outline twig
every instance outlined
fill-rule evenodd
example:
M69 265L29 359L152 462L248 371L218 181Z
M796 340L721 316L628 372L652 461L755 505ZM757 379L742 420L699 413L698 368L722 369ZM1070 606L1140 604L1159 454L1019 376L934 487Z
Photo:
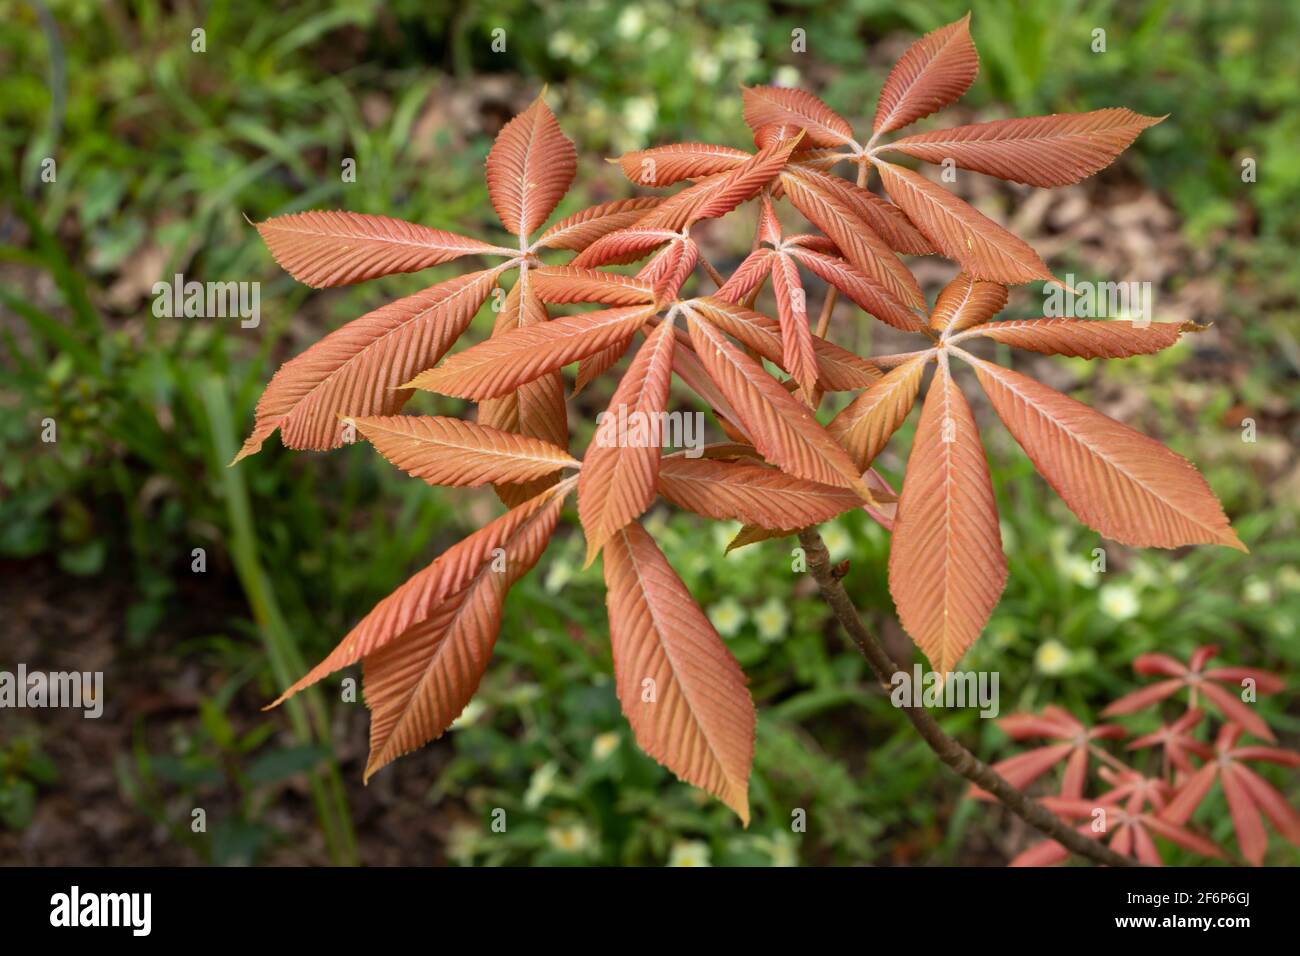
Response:
M1013 813L1035 828L1073 852L1100 864L1115 866L1134 866L1135 861L1078 832L1044 807L1010 784L997 772L944 732L924 707L906 705L901 708L929 747L950 769L994 796ZM830 563L829 554L819 533L812 527L799 532L799 539L823 598L845 631L859 649L882 684L891 685L893 674L903 669L867 629Z

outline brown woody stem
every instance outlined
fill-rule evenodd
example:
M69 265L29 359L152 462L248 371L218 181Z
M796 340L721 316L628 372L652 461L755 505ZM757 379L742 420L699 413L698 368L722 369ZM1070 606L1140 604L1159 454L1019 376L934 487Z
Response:
M1096 863L1111 866L1134 866L1135 861L1080 833L1010 783L944 731L924 707L906 705L901 708L928 746L950 769L995 797L1013 813L1030 825L1069 850ZM866 627L830 563L829 554L819 533L812 527L799 532L799 539L823 598L844 630L865 658L879 681L885 686L892 685L892 675L903 669Z

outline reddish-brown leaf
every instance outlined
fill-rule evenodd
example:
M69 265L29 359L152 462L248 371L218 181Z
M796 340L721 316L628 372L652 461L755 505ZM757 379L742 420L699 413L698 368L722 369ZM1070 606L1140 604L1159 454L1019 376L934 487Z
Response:
M930 315L930 328L944 335L951 335L986 321L1005 307L1008 296L1008 288L998 283L978 280L964 272L957 275L939 294Z
M603 350L633 334L655 311L653 307L628 306L555 318L544 323L520 327L473 346L448 358L441 366L422 373L402 387L424 389L467 399L480 400L506 394L519 386L581 358Z
M398 757L440 736L462 712L477 689L499 633L503 602L509 587L531 568L541 556L556 526L564 494L549 492L539 496L540 505L521 505L517 510L527 513L514 532L500 541L498 550L474 568L463 585L363 659L365 701L371 712L370 751L364 776L365 780Z
M799 170L785 172L781 178L787 196L795 207L830 237L856 269L879 285L883 291L902 305L922 309L927 305L916 280L885 241L872 229L853 207L811 177L821 175Z
M924 235L946 256L959 262L965 271L976 278L1012 285L1039 279L1053 280L1050 271L1029 245L977 211L970 205L911 170L878 160L876 164L885 190Z
M760 150L743 164L724 174L718 186L691 212L684 225L724 215L755 195L780 174L800 140L800 135L792 138L779 141Z
M757 86L743 89L743 115L746 123L753 131L769 125L790 125L803 129L807 144L822 147L834 147L854 143L852 126L819 98L803 90L769 86Z
M641 515L654 499L662 447L661 414L667 406L675 342L674 323L665 320L650 334L635 356L603 415L598 418L596 431L586 453L578 486L578 509L587 542L586 565L591 563L612 534Z
M1190 462L1153 440L1068 397L1021 374L961 353L973 366L998 415L1052 487L1083 522L1106 537L1131 546L1171 548L1194 543L1216 543L1244 550L1208 485Z
M959 98L976 78L979 66L978 54L969 35L969 13L960 20L935 30L913 43L893 67L882 89L873 124L873 131L878 134L901 128L940 109Z
M486 174L489 198L506 230L518 236L521 249L528 247L527 237L543 224L567 191L576 173L576 150L573 143L564 135L548 106L540 95L528 109L515 117L503 127L487 157Z
M828 424L827 430L847 451L861 471L865 471L909 414L918 393L924 369L934 355L928 353L922 354L896 367L864 391Z
M640 747L682 780L712 793L734 810L747 826L749 815L747 791L753 751L756 717L743 673L704 614L649 535L635 521L616 533L604 549L604 570L617 695Z
M1033 186L1052 187L1076 183L1109 165L1145 129L1162 121L1163 117L1148 117L1123 108L1109 108L1083 113L1008 119L922 133L889 143L888 149L898 150L935 164L950 160L959 167Z
M763 369L762 365L731 343L720 331L689 307L683 307L698 357L737 413L746 432L764 458L796 477L852 489L867 500L872 500L859 472L842 448L830 437L808 410Z
M920 331L923 326L922 318L901 303L874 279L862 273L845 260L818 252L810 248L791 247L787 250L812 272L824 281L835 287L861 309L888 325L906 331Z
M576 467L580 464L563 449L547 442L448 417L399 415L357 418L356 427L388 461L404 471L433 485L468 487L501 482L522 482L540 478L567 467Z
M433 366L463 332L488 295L504 266L452 279L379 308L333 332L284 365L275 373L257 404L254 428L232 463L256 452L277 427L287 448L325 450L342 446L344 437L339 416L392 415L410 398L410 390L398 387L416 373Z
M609 264L621 264L635 261L646 256L650 251L668 242L681 238L678 231L657 226L646 226L639 223L609 233L591 243L571 261L570 266L589 268Z
M671 185L680 181L698 179L733 169L750 159L751 154L741 150L719 145L696 143L682 143L629 152L612 161L619 164L628 180L640 186L659 187Z
M558 370L541 376L500 397L483 400L479 405L478 420L480 424L548 442L559 447L568 447L567 409L562 375ZM535 293L533 283L535 271L524 264L520 270L519 279L510 291L494 325L492 336L497 337L519 327L539 324L548 321L546 309ZM497 483L493 488L504 503L513 506L528 500L558 480L558 474L518 484Z
M982 631L1005 585L1007 569L987 462L974 419L945 362L940 362L926 397L907 467L898 507L889 562L889 585L902 623L939 673L950 672Z
M800 386L806 396L811 397L818 381L818 365L813 343L812 331L809 326L805 294L794 260L791 256L778 252L773 261L772 276L777 305L783 352L782 368L786 369Z
M723 301L738 304L746 299L755 289L759 288L770 272L773 250L764 247L755 250L746 257L722 286L712 296Z
M849 490L793 477L768 466L752 462L734 462L702 458L690 459L679 453L663 459L659 467L658 488L663 497L679 507L718 520L735 520L769 529L781 530L818 524L848 510L862 506L862 499Z
M972 329L972 335L985 336L1016 347L1046 354L1091 358L1125 358L1136 355L1155 353L1176 344L1186 326L1179 323L1154 323L1138 324L1125 320L1111 320L1103 321L1065 318L1043 318L1037 319L992 323Z
M530 272L534 292L543 303L555 303L595 302L613 306L620 305L651 304L654 300L654 289L652 284L620 274L570 266L536 268Z
M599 204L589 207L559 221L547 229L534 244L538 248L552 248L580 251L601 237L632 225L661 203L661 197L638 197Z
M935 252L934 247L916 228L898 206L884 199L867 189L840 177L801 168L800 174L818 190L833 196L854 211L894 252L917 255L927 255Z
M311 211L279 216L254 225L279 265L299 281L316 288L346 285L385 275L414 272L467 255L516 255L514 251L448 232L388 217L340 211Z
M496 565L509 571L518 568L518 555L512 553L512 543L528 540L537 529L537 519L553 528L565 495L573 486L575 479L570 480L505 513L449 548L424 569L413 576L377 604L349 633L326 658L285 691L271 706L276 706L337 670L351 665L405 635L423 629L449 598L464 592L485 567L490 567L499 549L505 549L507 561Z
M686 305L703 313L709 320L761 356L784 370L784 351L779 323L771 318L713 296L689 300ZM812 342L819 373L818 385L825 391L849 391L868 387L882 376L872 364L823 338L814 335Z

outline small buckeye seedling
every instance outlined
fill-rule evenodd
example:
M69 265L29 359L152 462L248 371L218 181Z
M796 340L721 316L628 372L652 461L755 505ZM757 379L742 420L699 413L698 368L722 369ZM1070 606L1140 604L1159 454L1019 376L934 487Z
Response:
M1007 571L987 466L974 419L949 370L953 357L971 363L1001 418L1067 504L1087 525L1126 544L1168 547L1205 541L1241 547L1208 486L1188 462L1140 434L1022 375L972 356L965 347L981 336L1043 353L1100 358L1152 353L1178 341L1177 325L1065 319L990 322L1006 301L1007 285L1054 278L1032 247L930 180L882 157L899 153L1041 187L1075 182L1109 164L1153 119L1122 109L999 121L881 141L962 95L979 69L966 18L917 40L889 74L865 145L847 122L811 93L769 86L744 90L744 118L754 131L754 151L690 142L641 150L615 160L637 186L687 185L669 197L636 198L593 206L539 231L575 179L576 151L541 98L503 128L486 158L487 192L509 239L479 240L390 218L346 212L309 212L273 218L256 226L281 267L312 287L346 284L472 256L502 260L374 310L332 333L278 370L258 403L253 431L235 460L253 454L277 428L290 448L324 450L342 444L341 420L350 421L392 464L432 484L463 487L491 483L510 510L444 553L376 606L323 662L285 692L284 698L360 660L373 724L367 775L444 732L475 693L496 639L507 589L538 561L572 492L588 543L588 560L602 555L618 696L640 746L681 778L721 798L746 822L756 714L740 668L639 519L657 496L705 517L744 523L738 544L805 530L860 506L894 533L888 577L903 625L939 671L951 669L976 639L1002 592ZM663 412L674 376L709 405L728 440L697 458L662 454L657 442L591 442L581 462L570 454L563 368L577 362L575 391L615 366L638 336L642 339L613 395L611 411ZM901 355L861 358L825 338L838 294L889 326L921 335L922 349ZM752 254L725 280L700 254L693 228L753 202L758 224ZM913 406L928 365L935 368L898 498L870 465ZM954 259L962 271L930 307L901 257L932 254ZM416 388L478 402L477 421L397 414ZM443 359L485 301L515 272L488 339ZM861 393L827 425L816 417L826 391ZM815 325L805 302L804 272L830 285ZM776 212L784 201L818 230L786 234ZM759 290L770 277L777 305L775 319L753 310ZM595 303L596 310L551 316L549 304ZM841 162L857 166L856 182L833 174ZM610 270L650 257L634 276ZM865 188L874 169L888 199ZM565 250L577 253L566 265L546 262Z

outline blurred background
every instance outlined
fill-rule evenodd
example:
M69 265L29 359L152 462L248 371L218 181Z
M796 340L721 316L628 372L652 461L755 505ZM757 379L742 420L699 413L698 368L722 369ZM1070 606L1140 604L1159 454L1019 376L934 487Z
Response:
M1155 283L1155 320L1214 323L1164 354L1108 364L1017 355L1015 363L1197 461L1251 550L1135 551L1102 541L1071 516L970 389L988 443L1012 573L1005 597L966 665L1001 672L1002 713L1056 703L1086 719L1136 683L1129 664L1137 653L1219 643L1224 660L1296 674L1300 658L1297 290L1300 168L1300 6L1269 2L730 2L154 2L0 2L0 668L104 670L105 716L85 721L77 711L0 712L0 862L47 864L999 864L1033 839L1012 816L968 800L871 680L777 540L723 555L733 530L660 508L647 520L749 675L760 717L749 829L637 751L613 694L600 565L583 572L579 529L567 525L539 566L510 593L502 635L477 699L448 735L361 785L368 721L363 705L340 702L338 679L273 714L259 710L400 581L498 510L490 491L442 491L405 478L362 444L329 454L289 453L275 441L236 469L224 467L251 425L253 403L276 366L334 327L458 268L315 293L280 272L246 221L316 207L388 214L489 239L497 233L481 173L494 133L542 88L580 153L579 179L560 212L632 193L602 157L663 142L697 140L747 147L739 85L778 82L811 88L863 130L889 66L915 37L972 10L982 73L962 102L921 127L1116 105L1170 118L1144 134L1116 165L1077 187L1033 191L962 173L954 189L1031 241L1058 275ZM858 515L824 529L860 609L900 656L911 655L885 589L886 533ZM179 272L199 281L261 281L261 323L153 317L152 284ZM994 724L966 711L942 714L946 728L989 761L1015 751ZM707 233L710 258L725 269L749 248L750 210ZM841 308L832 335L864 353L909 348ZM575 448L582 448L615 380L609 375L575 404ZM1292 694L1258 705L1293 747L1300 725ZM877 465L896 481L912 434L909 423ZM954 271L950 263L913 261L930 297ZM1221 795L1196 820L1221 839L1231 831ZM1042 314L1038 290L1014 291L1011 317ZM1275 836L1269 860L1297 864L1297 852ZM410 410L462 410L423 394ZM791 833L790 808L807 809L807 833ZM1294 774L1266 768L1272 783L1294 792ZM494 807L509 812L507 833L490 831ZM43 420L57 422L57 443L40 441ZM343 159L356 159L356 182L341 182ZM794 29L806 31L807 53L790 50ZM492 52L493 30L505 29L506 51Z

